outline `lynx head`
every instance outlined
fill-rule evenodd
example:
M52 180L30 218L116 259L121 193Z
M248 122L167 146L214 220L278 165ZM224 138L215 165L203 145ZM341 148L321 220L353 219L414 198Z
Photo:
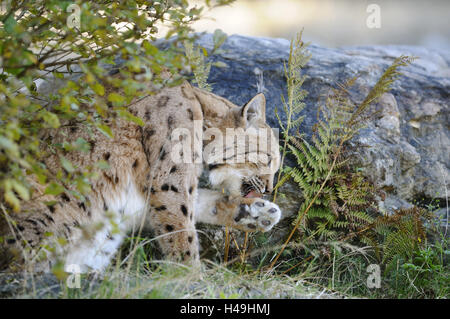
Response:
M273 192L273 179L280 165L280 155L277 135L266 122L265 110L266 102L264 95L260 93L243 106L230 108L212 132L206 132L206 140L214 135L212 142L208 143L204 149L209 170L209 179L212 186L226 191L233 196L258 197Z

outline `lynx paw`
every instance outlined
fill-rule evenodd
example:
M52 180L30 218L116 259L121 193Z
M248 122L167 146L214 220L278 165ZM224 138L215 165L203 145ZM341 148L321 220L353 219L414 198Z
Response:
M279 207L275 204L269 201L257 198L253 198L251 203L245 204L240 204L238 212L234 219L237 225L238 224L240 229L247 231L260 231L265 232L270 230L273 226L279 222L281 215L281 211Z

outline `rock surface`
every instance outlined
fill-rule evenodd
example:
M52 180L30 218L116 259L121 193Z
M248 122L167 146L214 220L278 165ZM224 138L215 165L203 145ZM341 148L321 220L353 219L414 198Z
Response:
M300 130L310 136L312 127L316 121L317 108L325 94L338 83L357 75L358 79L351 91L352 97L355 101L362 101L370 89L395 58L401 55L411 55L419 58L412 65L402 68L403 75L395 82L390 93L384 95L375 107L381 110L378 117L365 128L353 141L359 144L356 163L363 168L363 172L385 190L388 196L382 204L386 210L409 206L411 202L426 199L440 199L444 205L449 181L450 157L450 114L449 110L450 78L450 53L409 46L370 46L333 49L310 45L309 50L313 56L303 71L308 77L303 86L309 93L304 111L305 119ZM233 35L228 38L219 52L211 57L212 61L225 63L227 68L212 67L209 80L214 92L241 106L257 93L258 72L263 72L264 93L267 99L266 113L268 121L272 127L279 127L274 111L275 107L281 108L280 96L285 93L286 88L283 68L283 64L287 62L289 51L289 41L282 39L256 38ZM212 35L206 34L198 39L198 44L208 49L212 49Z

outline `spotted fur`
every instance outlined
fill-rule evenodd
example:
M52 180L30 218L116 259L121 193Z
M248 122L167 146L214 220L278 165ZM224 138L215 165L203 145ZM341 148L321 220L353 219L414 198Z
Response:
M48 138L55 144L66 140L70 142L82 138L89 142L91 149L88 153L76 152L66 153L57 149L49 150L44 163L55 176L61 168L60 161L61 155L71 161L75 168L92 167L99 161L106 161L110 167L105 170L97 170L98 178L92 181L92 190L83 202L69 191L55 197L44 193L45 187L34 180L30 180L34 191L32 199L22 205L22 213L0 217L0 235L5 238L0 249L0 267L14 268L31 263L35 270L49 270L57 260L62 260L66 266L78 265L82 271L102 270L108 265L127 233L145 228L153 229L164 254L170 259L195 264L199 263L199 250L195 222L201 222L224 225L247 231L268 231L278 222L281 212L276 205L262 199L242 197L243 180L254 189L260 192L271 192L273 176L279 165L278 146L269 158L275 169L272 173L258 176L258 169L249 163L208 165L199 160L199 150L193 145L190 150L192 161L185 163L174 163L171 152L179 141L171 138L174 128L185 128L195 140L201 139L194 126L199 121L203 128L217 127L224 132L226 128L266 127L264 111L265 103L264 97L260 94L243 107L239 107L225 99L185 83L177 87L165 88L155 94L134 102L128 107L130 112L143 119L145 125L141 126L121 119L111 119L110 124L114 133L114 139L107 138L101 132L88 130L81 124L65 126L57 131L44 132L43 138ZM204 167L210 172L209 177L212 189L198 189L198 179ZM41 258L41 251L46 251L46 258ZM206 140L201 147L208 145Z

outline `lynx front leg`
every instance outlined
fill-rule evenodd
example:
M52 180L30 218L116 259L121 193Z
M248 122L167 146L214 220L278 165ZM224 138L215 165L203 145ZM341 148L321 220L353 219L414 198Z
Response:
M163 253L170 259L179 262L189 263L196 266L199 262L198 240L194 222L193 209L193 200L183 195L185 191L181 189L176 192L168 190L163 185L163 190L157 192L151 200L150 217L150 222L151 226L154 230Z
M241 197L235 198L228 198L219 192L205 189L198 189L198 196L195 207L195 212L196 222L221 225L232 227L240 230L252 232L253 231L260 231L265 232L270 230L273 226L279 222L281 215L281 211L277 205L269 201L257 198L245 198Z

